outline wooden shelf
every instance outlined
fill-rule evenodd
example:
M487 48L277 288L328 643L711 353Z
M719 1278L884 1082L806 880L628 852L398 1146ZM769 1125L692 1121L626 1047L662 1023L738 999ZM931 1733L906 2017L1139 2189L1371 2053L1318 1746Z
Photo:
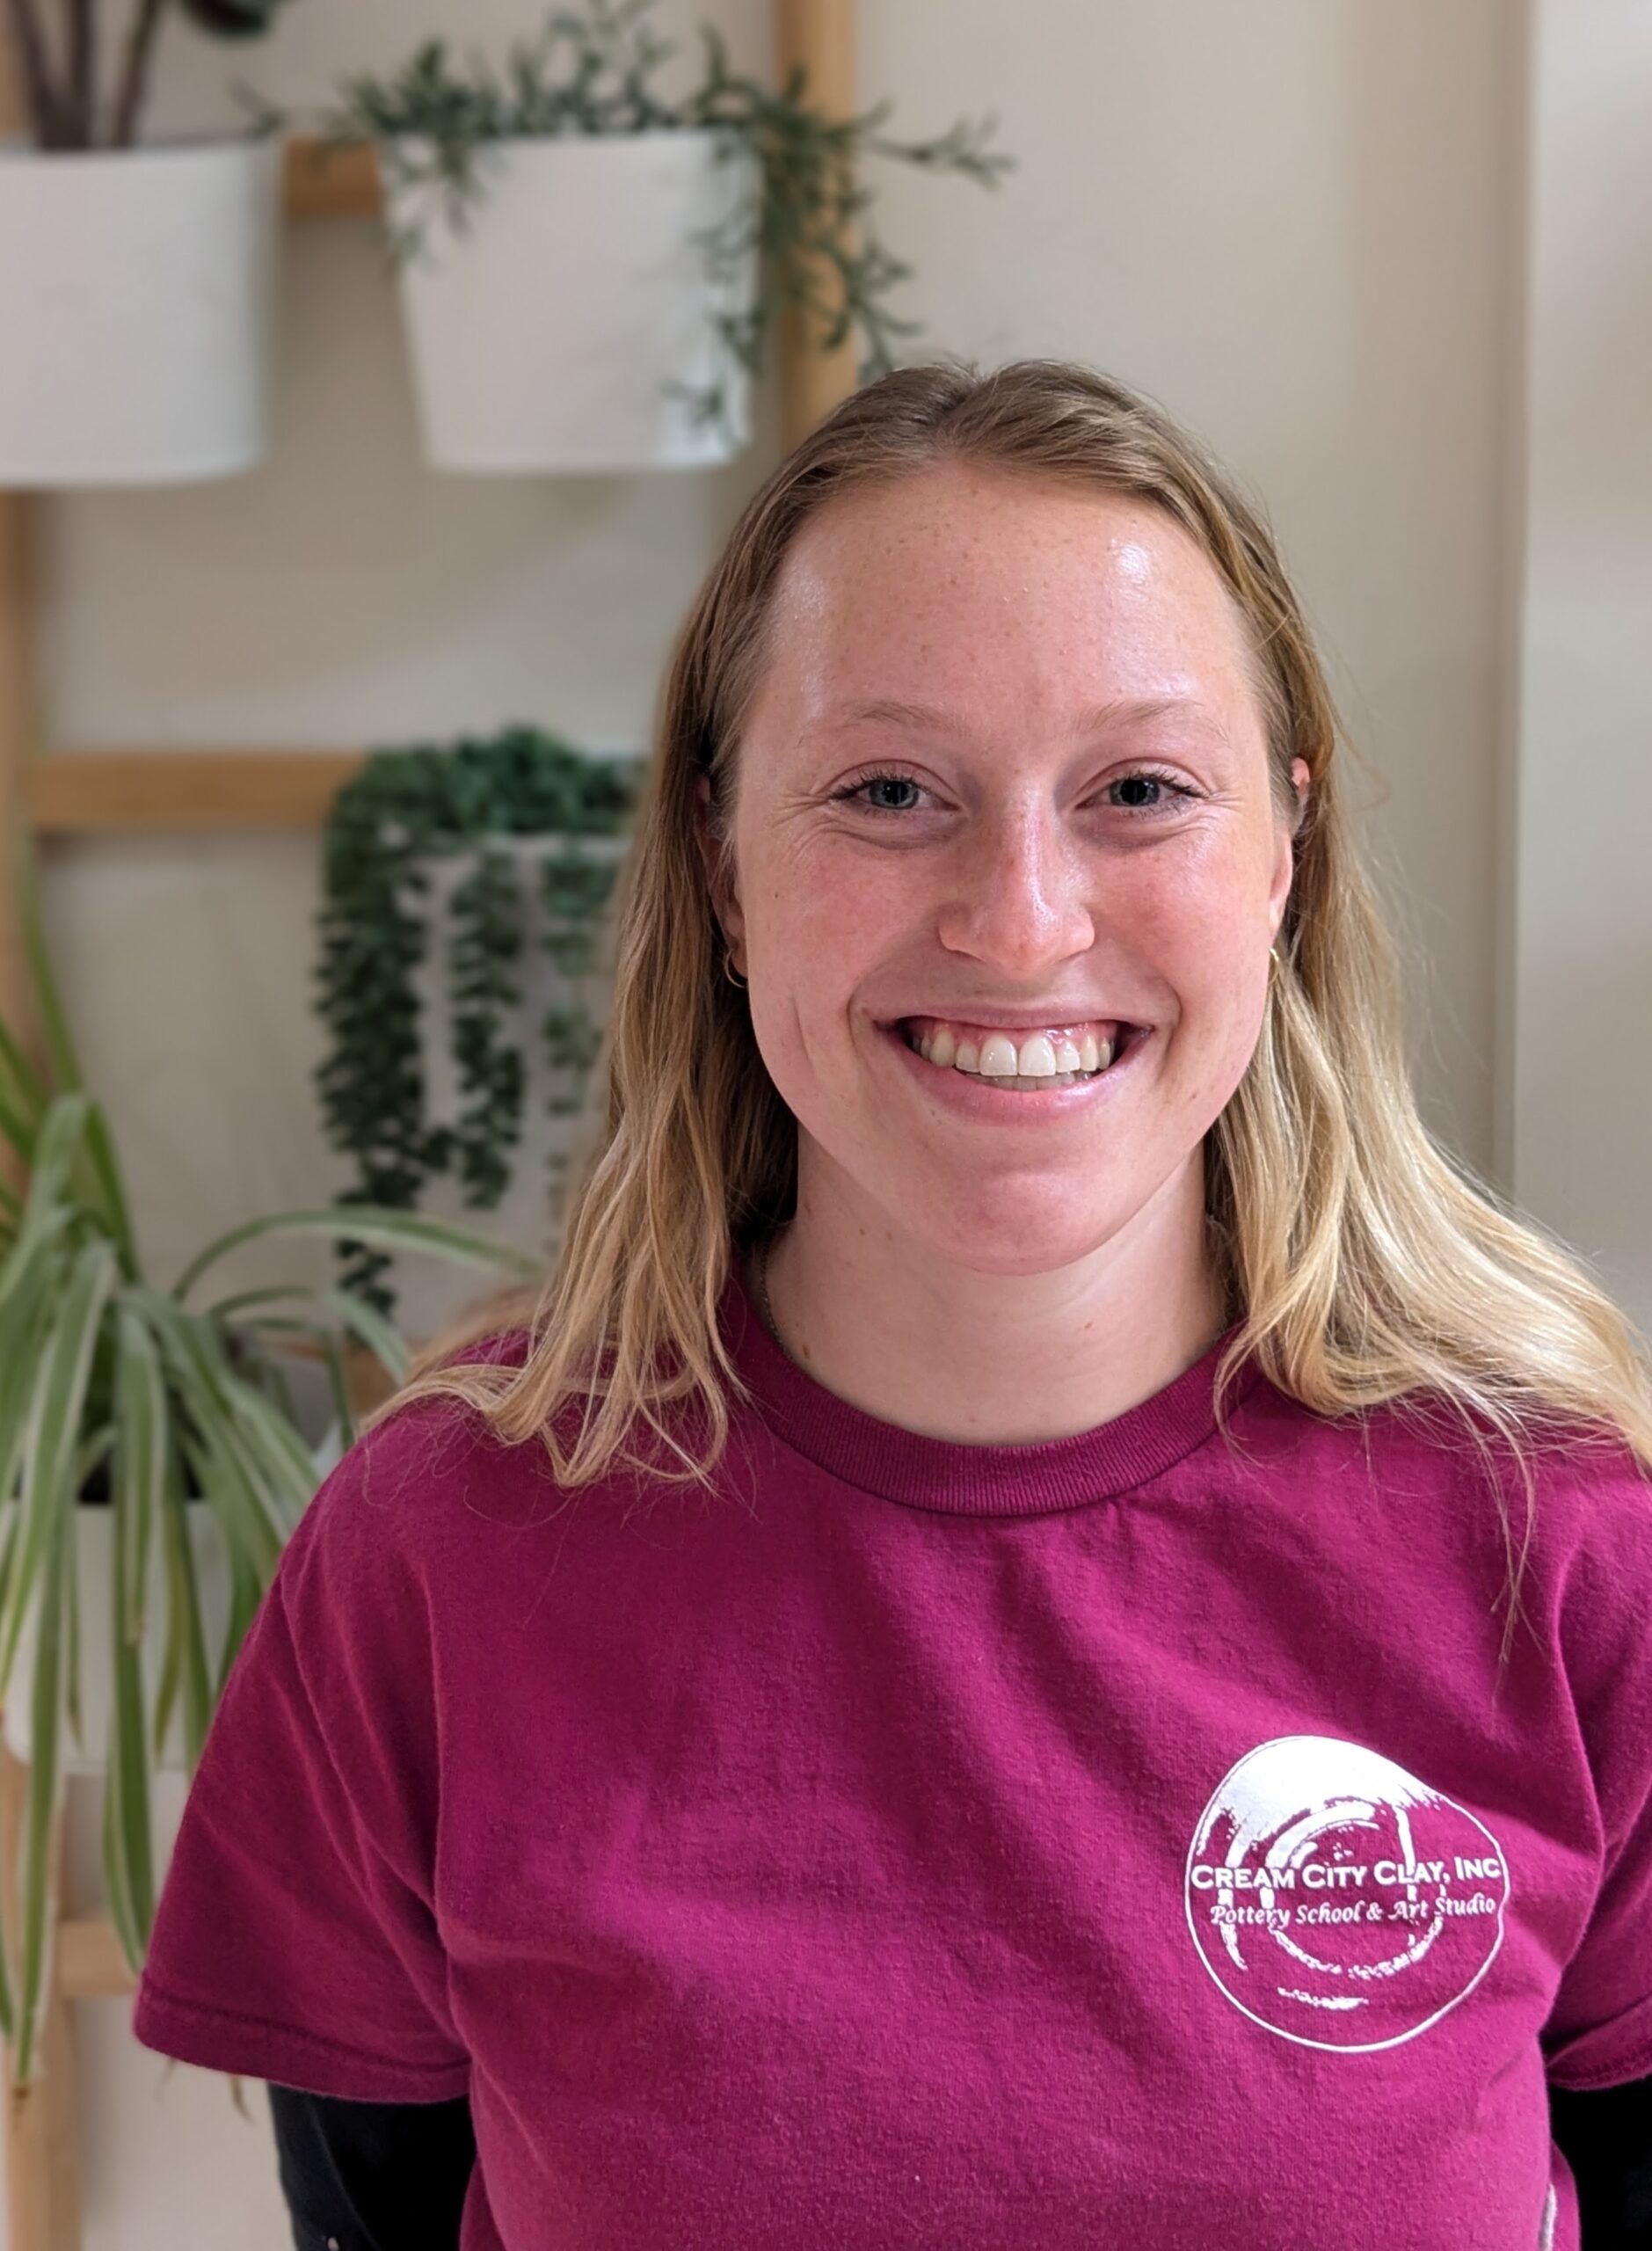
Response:
M101 1917L61 1918L56 1925L55 1968L57 1989L66 2000L121 1996L135 1992L136 1983L112 1923Z
M288 141L285 154L285 206L287 218L299 222L375 215L382 205L376 158L368 145L329 150L322 142L297 136Z
M178 751L141 748L104 751L54 750L37 754L25 769L28 817L40 835L120 832L222 833L240 830L316 830L321 827L338 790L360 769L367 754L358 751L295 750Z

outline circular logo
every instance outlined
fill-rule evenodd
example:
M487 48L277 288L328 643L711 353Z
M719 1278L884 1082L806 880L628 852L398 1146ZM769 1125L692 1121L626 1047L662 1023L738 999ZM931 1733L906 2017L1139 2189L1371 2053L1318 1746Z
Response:
M1187 1859L1185 1909L1195 1945L1217 1985L1246 2016L1279 2036L1316 2048L1354 2052L1396 2045L1426 2029L1464 1998L1483 1977L1501 1946L1509 1884L1506 1861L1492 1833L1468 1810L1364 1745L1306 1734L1274 1739L1245 1754L1223 1778L1202 1816Z

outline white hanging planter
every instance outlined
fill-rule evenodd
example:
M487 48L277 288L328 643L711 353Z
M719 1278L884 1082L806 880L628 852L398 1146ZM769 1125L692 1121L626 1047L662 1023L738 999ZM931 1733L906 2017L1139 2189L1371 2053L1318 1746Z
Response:
M716 318L749 310L759 280L755 249L727 276L711 276L699 237L757 194L757 159L706 130L660 130L637 134L507 139L482 149L481 195L455 229L439 187L398 183L395 161L383 164L387 210L394 226L421 230L421 251L400 268L399 287L426 459L437 469L476 472L610 471L717 465L735 456L751 439L750 379L717 333ZM698 422L673 384L697 390L722 382L728 410L717 422ZM396 145L421 169L432 160L430 143L411 138Z
M256 466L266 450L283 190L281 142L272 136L44 154L13 140L0 144L0 488L171 484L227 476Z
M59 1729L60 1769L66 1775L96 1774L106 1768L113 1699L109 1609L113 1568L113 1509L108 1505L81 1502L74 1509L80 1622L81 1713L84 1743L77 1743L64 1712ZM230 1577L222 1533L207 1501L194 1497L185 1502L185 1519L194 1563L204 1639L210 1663L215 1665L229 1614ZM27 1764L33 1757L32 1701L39 1614L38 1599L32 1601L24 1616L4 1702L3 1737L14 1756ZM157 1522L151 1528L149 1587L140 1661L144 1680L145 1727L149 1726L164 1653L168 1601L163 1526ZM156 1767L163 1771L185 1771L181 1708L175 1706Z

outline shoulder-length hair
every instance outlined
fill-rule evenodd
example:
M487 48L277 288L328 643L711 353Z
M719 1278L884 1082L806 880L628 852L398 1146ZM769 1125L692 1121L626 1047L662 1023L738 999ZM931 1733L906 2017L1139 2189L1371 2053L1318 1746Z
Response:
M743 994L726 979L696 831L696 785L710 776L714 839L725 853L744 720L761 671L777 577L798 531L829 501L952 461L1080 490L1123 493L1163 509L1209 557L1248 626L1278 804L1292 812L1292 761L1304 759L1312 781L1263 1030L1242 1082L1205 1138L1209 1251L1238 1329L1218 1368L1218 1402L1244 1357L1306 1409L1332 1417L1401 1400L1430 1414L1445 1405L1488 1465L1507 1540L1510 1524L1493 1453L1513 1459L1532 1504L1528 1454L1545 1436L1624 1442L1652 1468L1652 1394L1644 1342L1566 1247L1504 1206L1421 1121L1402 1050L1396 960L1340 798L1335 716L1320 662L1266 523L1223 472L1155 404L1081 366L1030 360L986 373L950 361L903 368L852 395L782 462L745 508L680 630L667 674L645 799L615 903L613 1006L601 1058L607 1107L571 1196L558 1259L545 1285L481 1301L420 1352L407 1385L369 1421L426 1395L463 1399L509 1444L540 1439L561 1485L581 1486L624 1464L709 1484L729 1434L728 1399L745 1392L716 1320L731 1262L795 1210L797 1129L761 1061ZM464 1362L467 1347L506 1326L530 1331L520 1368Z

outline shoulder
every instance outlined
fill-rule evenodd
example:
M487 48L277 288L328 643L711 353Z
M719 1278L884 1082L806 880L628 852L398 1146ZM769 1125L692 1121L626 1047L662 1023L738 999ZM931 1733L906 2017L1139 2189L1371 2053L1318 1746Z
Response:
M289 1606L348 1605L358 1616L362 1605L404 1602L458 1562L485 1525L520 1521L521 1511L551 1489L549 1461L541 1444L506 1445L480 1410L457 1396L435 1395L396 1406L354 1440L324 1476L286 1544L277 1574ZM526 1359L530 1338L519 1329L494 1332L438 1364L519 1367Z
M1627 1658L1632 1647L1652 1653L1652 1475L1627 1443L1559 1439L1535 1462L1538 1523L1549 1519L1545 1545L1564 1636L1569 1644L1614 1663Z
M1621 1434L1555 1417L1534 1418L1524 1432L1518 1453L1486 1419L1467 1425L1454 1410L1401 1401L1379 1412L1375 1451L1427 1479L1429 1461L1455 1515L1491 1525L1505 1562L1511 1549L1521 1575L1521 1606L1578 1690L1628 1664L1645 1675L1652 1660L1652 1474Z
M1373 1482L1390 1490L1422 1486L1523 1491L1522 1459L1540 1512L1546 1505L1554 1532L1563 1545L1614 1523L1632 1536L1637 1522L1652 1520L1652 1474L1621 1435L1578 1422L1533 1415L1524 1427L1519 1455L1488 1416L1462 1410L1437 1394L1414 1391L1341 1416L1320 1413L1264 1378L1255 1382L1244 1402L1246 1434L1271 1441L1271 1450L1323 1456L1328 1463L1364 1464Z
M1430 1569L1455 1551L1475 1570L1505 1567L1505 1525L1532 1584L1546 1587L1555 1608L1600 1594L1617 1599L1638 1589L1652 1619L1652 1475L1621 1435L1554 1417L1532 1417L1517 1453L1485 1415L1466 1416L1435 1394L1412 1393L1343 1415L1322 1415L1264 1379L1251 1387L1235 1419L1248 1475L1276 1501L1289 1493L1311 1520L1354 1524L1380 1551L1429 1558Z

